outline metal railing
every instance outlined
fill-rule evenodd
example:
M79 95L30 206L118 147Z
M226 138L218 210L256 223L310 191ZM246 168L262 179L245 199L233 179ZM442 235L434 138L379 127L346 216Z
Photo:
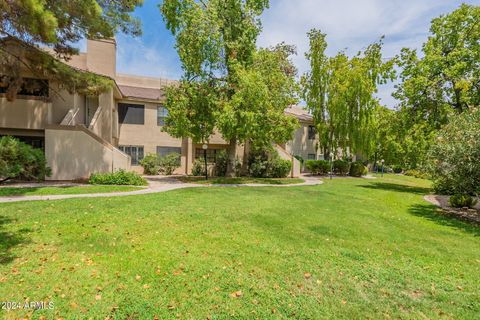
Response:
M96 125L96 124L102 113L102 107L98 106L96 110L88 127L89 129L93 131Z
M60 125L71 126L75 125L75 119L79 111L79 108L72 108L71 110L70 108L61 122Z

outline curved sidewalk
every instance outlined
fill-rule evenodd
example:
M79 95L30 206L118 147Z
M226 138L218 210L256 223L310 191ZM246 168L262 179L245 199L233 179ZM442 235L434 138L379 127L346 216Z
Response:
M270 184L219 184L205 185L190 183L184 183L174 178L168 177L146 177L149 183L149 187L141 190L124 192L101 193L83 194L61 195L24 196L20 196L0 197L0 203L6 203L26 201L58 200L62 199L79 198L90 198L113 197L140 195L165 192L173 190L188 188L224 187L287 187L310 186L319 185L323 183L321 179L304 176L300 177L305 180L305 182L297 184L276 185Z

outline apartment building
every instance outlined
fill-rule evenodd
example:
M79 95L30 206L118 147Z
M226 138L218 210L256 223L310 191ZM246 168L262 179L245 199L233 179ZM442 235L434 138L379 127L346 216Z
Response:
M52 170L51 180L67 180L84 179L94 172L109 172L121 169L142 172L139 162L146 154L153 153L164 155L174 152L181 155L179 168L176 174L189 174L196 158L203 157L202 145L194 144L190 138L175 138L161 130L168 112L163 105L165 87L172 84L170 80L132 75L120 74L116 72L116 41L112 40L87 40L87 52L74 56L66 63L74 68L106 76L114 80L114 86L109 90L97 96L91 97L74 92L70 93L63 89L61 85L45 79L37 79L27 71L22 72L26 84L33 83L34 90L21 89L15 101L8 101L5 96L6 89L0 85L0 136L9 135L17 137L23 141L44 150L48 164ZM316 149L318 138L314 131L312 118L300 107L291 107L285 112L298 118L301 125L290 142L277 148L281 157L294 161L291 176L298 176L300 172L300 164L293 156L298 155L305 159L321 158ZM219 151L227 148L228 144L217 134L210 138L207 151L208 160L213 163ZM237 148L237 155L240 160L245 156L245 148L240 144ZM16 45L4 41L3 45Z

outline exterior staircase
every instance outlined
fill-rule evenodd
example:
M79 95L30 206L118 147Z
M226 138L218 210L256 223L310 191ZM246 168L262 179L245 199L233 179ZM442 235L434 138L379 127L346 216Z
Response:
M45 153L49 166L52 170L52 175L48 180L81 180L88 179L91 174L97 172L113 172L121 169L126 170L130 170L131 157L121 151L99 134L101 131L99 119L102 114L102 108L98 107L87 128L79 118L79 108L73 108L68 111L59 125L50 125L45 128Z

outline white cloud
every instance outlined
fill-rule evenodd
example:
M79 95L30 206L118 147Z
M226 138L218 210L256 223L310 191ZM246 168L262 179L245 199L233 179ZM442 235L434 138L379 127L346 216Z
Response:
M116 39L117 41L117 72L120 73L176 79L180 78L181 74L181 68L175 56L170 54L173 48L165 48L165 45L155 41L146 43L140 38L135 38L119 34ZM163 39L157 39L161 41Z
M308 64L304 57L304 53L309 49L307 33L311 28L316 28L327 34L327 40L329 45L328 54L332 55L341 50L345 50L350 54L354 54L385 35L384 57L392 57L398 53L402 47L419 48L426 39L431 19L443 13L447 13L460 5L462 1L448 0L285 0L271 0L271 8L262 16L263 31L258 41L259 46L271 46L283 41L297 46L298 55L293 59L301 73L305 72L308 68ZM390 95L393 89L393 85L380 87L379 96L385 104L393 107L395 101Z

